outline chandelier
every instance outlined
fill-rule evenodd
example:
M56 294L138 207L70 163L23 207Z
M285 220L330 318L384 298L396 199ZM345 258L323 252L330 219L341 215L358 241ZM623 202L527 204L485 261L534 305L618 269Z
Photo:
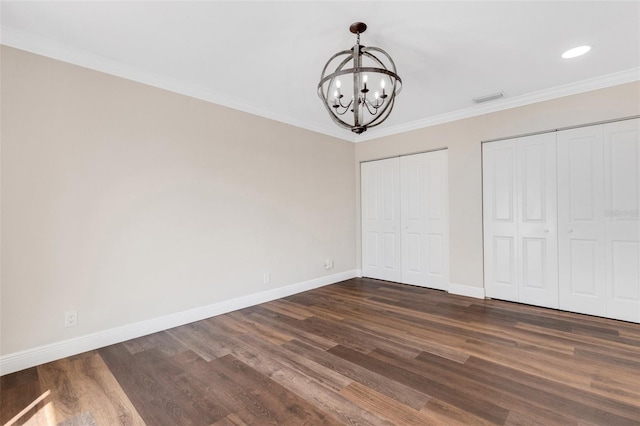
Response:
M385 51L377 47L369 47L360 45L360 34L367 30L367 24L360 22L356 22L350 26L350 32L357 35L356 44L350 49L339 52L332 56L324 67L318 87L318 94L334 122L340 126L359 134L384 122L392 111L396 95L400 92L402 83L392 59Z

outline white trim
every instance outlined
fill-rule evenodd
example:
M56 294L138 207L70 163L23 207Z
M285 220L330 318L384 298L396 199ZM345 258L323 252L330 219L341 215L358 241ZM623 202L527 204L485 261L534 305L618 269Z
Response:
M343 272L306 281L204 306L160 317L86 335L10 354L0 357L0 375L4 375L69 356L96 349L164 330L259 304L353 278L359 275L357 269Z
M474 106L434 116L419 120L382 129L378 129L374 132L360 134L355 138L356 143L446 123L527 105L572 95L618 85L640 80L640 66L631 69L555 87L517 96L504 98L500 100L479 106Z
M453 283L449 283L449 287L448 292L452 294L460 295L475 298L481 299L485 299L485 291L484 287L476 287L465 285Z
M187 84L169 76L149 71L136 67L62 43L8 26L2 25L0 29L2 36L1 43L8 46L108 74L166 90L269 119L297 127L331 136L348 141L354 142L352 135L337 127L324 128L307 122L303 122L274 112L268 108L256 105L247 100L225 95L197 85Z
M250 101L221 94L200 86L186 84L168 76L147 71L46 38L5 25L0 25L0 43L12 47L134 81L241 111L301 128L356 143L463 119L589 91L595 90L640 80L640 67L614 73L585 80L500 100L486 104L477 105L395 126L373 129L360 135L354 135L342 128L320 126L275 113L266 107L254 105Z

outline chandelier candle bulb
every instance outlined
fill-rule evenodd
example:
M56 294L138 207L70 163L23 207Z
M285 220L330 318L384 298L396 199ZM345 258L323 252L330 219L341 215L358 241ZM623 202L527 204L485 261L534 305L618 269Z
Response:
M401 90L402 82L396 71L395 64L390 56L383 50L377 47L360 45L360 36L367 28L366 24L359 22L350 25L350 31L356 35L356 43L352 48L338 52L331 57L322 71L321 78L317 88L318 94L334 122L340 126L348 129L357 134L361 133L384 122L392 111L396 96ZM341 82L337 77L346 78L354 84L346 86L347 93L352 92L351 101L347 104L342 102ZM379 82L382 94L377 90L374 94L374 100L367 96L369 76L373 77L371 81L375 86ZM386 92L386 87L390 87L390 93Z

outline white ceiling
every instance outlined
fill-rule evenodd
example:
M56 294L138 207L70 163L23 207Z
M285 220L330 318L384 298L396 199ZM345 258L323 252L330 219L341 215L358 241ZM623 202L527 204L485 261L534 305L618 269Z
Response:
M274 1L58 2L1 1L1 43L92 68L345 139L358 141L496 110L640 79L640 1L374 1ZM347 27L358 20L368 23L368 30L361 36L363 45L382 47L394 58L404 89L397 99L395 108L388 121L358 137L332 123L315 92L322 68L332 54L351 47L356 40ZM566 49L585 44L593 45L591 53L568 61L559 57ZM471 98L502 91L506 98L479 106L472 103Z

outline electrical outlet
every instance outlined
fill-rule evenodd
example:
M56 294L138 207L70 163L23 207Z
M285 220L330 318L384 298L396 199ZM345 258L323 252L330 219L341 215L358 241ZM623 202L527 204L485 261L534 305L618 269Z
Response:
M78 320L77 315L77 311L75 310L71 310L73 311L66 311L65 313L64 328L69 327L76 326Z
M324 264L324 268L327 270L333 269L334 265L334 263L333 259L327 259Z
M271 273L267 272L263 274L263 283L265 284L269 284L270 282L270 274Z

